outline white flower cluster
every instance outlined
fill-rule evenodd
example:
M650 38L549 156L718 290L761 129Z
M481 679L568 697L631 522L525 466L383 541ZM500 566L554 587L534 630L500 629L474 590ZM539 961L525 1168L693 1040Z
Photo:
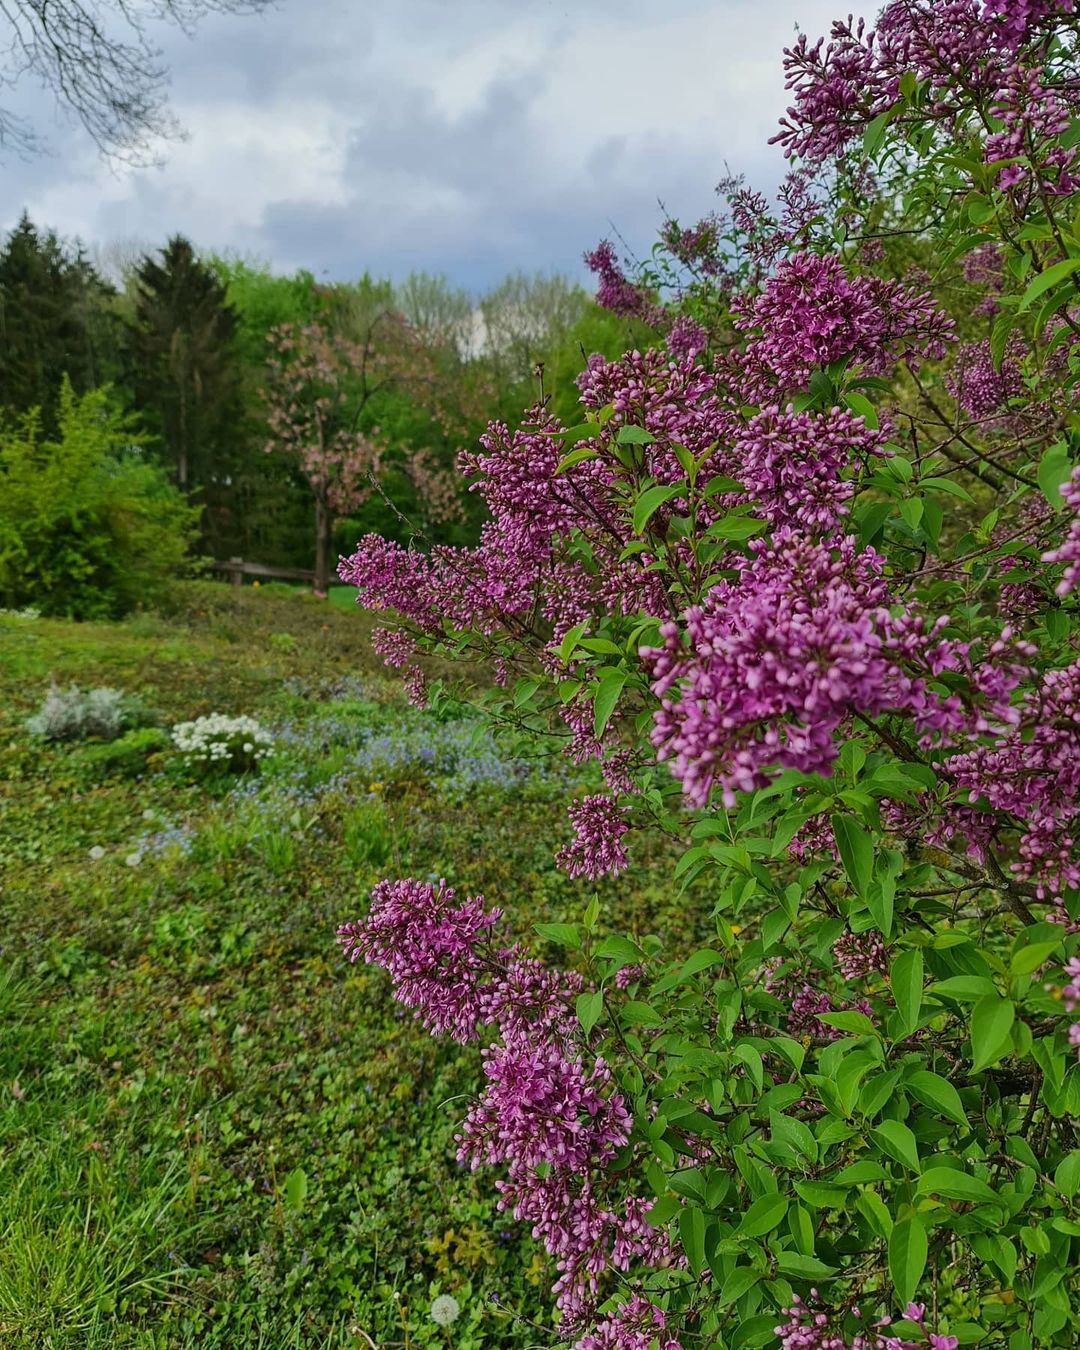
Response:
M253 719L247 715L233 716L216 713L191 721L178 724L172 729L172 738L175 745L183 754L187 765L217 766L223 768L238 768L254 765L273 751L273 737Z
M9 609L0 608L0 618L30 621L36 620L41 617L41 613L38 609L28 606L21 609Z

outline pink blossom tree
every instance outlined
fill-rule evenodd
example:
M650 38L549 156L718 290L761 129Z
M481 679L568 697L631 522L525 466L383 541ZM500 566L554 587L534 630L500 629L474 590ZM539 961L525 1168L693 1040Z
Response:
M377 489L379 471L394 462L414 486L423 526L455 518L461 511L457 478L438 463L428 447L394 446L376 428L365 432L361 425L374 398L392 388L409 392L426 406L440 434L452 436L463 420L450 402L436 355L400 315L388 310L379 313L356 338L344 324L333 327L317 322L282 325L272 331L264 394L269 435L265 451L291 454L312 491L315 525L315 593L325 597L329 586L331 545L335 523L356 509Z
M358 400L346 377L362 358L358 345L315 322L280 326L270 334L271 350L265 395L269 436L266 451L291 451L311 489L315 513L315 593L325 597L329 587L331 538L335 521L359 505L370 494L381 457L380 445L357 428L357 418L366 400L362 392Z

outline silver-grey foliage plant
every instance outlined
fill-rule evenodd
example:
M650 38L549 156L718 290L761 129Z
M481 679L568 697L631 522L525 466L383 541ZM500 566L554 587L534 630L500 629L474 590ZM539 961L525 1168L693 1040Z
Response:
M94 738L105 741L113 740L130 727L143 720L137 701L121 691L106 686L84 691L74 684L63 690L53 681L47 692L40 710L27 720L27 728L31 734L50 741L68 741Z

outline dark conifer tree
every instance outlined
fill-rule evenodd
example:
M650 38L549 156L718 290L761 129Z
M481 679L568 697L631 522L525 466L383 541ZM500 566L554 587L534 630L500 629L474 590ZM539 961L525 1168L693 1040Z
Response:
M241 382L235 347L237 317L215 272L198 258L189 241L174 235L158 257L146 256L136 271L135 313L129 339L132 387L149 428L160 438L162 456L172 470L178 486L187 491L200 490L207 500L230 481L237 455L243 451Z
M101 278L80 249L66 246L53 231L40 231L25 212L0 251L0 406L19 412L40 406L45 434L54 432L56 402L65 373L78 394L114 379L118 372L118 325L112 288Z

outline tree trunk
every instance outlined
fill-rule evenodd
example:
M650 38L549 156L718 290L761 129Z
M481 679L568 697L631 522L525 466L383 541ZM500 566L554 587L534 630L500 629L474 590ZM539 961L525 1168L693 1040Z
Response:
M327 597L330 578L330 553L332 521L327 503L317 495L315 500L316 550L314 593L321 598Z
M185 382L181 378L179 401L179 429L177 465L177 478L178 486L182 492L186 493L188 486L188 460L187 443L188 429L187 406L187 391Z

